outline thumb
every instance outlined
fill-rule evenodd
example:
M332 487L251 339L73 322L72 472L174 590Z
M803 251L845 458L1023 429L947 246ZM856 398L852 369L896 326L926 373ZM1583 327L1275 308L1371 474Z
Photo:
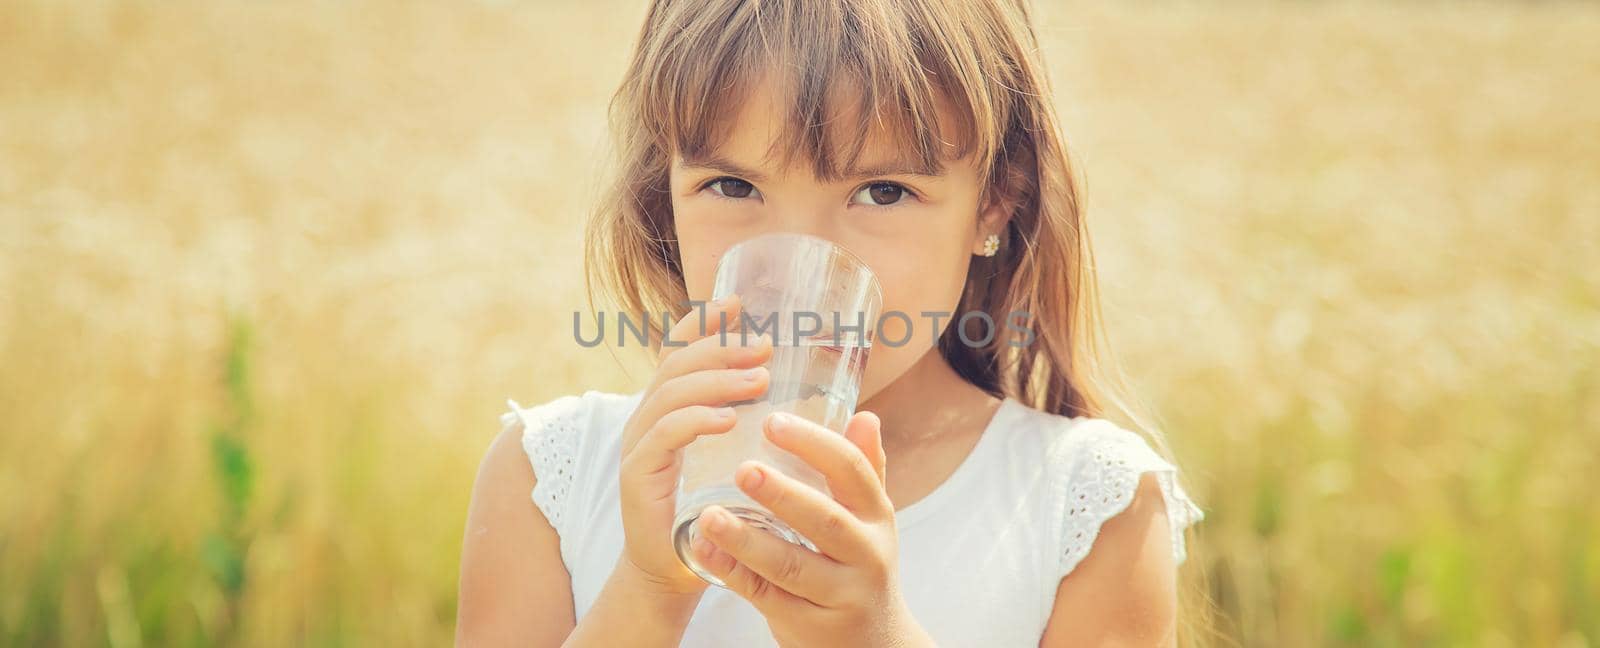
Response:
M886 458L882 444L880 419L871 412L863 411L855 414L846 425L844 436L867 457L875 472L881 485L886 485Z

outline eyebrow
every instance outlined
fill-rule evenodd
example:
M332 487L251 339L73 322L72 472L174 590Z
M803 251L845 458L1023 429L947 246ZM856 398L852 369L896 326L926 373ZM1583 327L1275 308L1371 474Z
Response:
M863 179L870 177L898 175L937 178L945 175L944 168L926 169L917 168L900 162L888 162L846 171L841 178L849 180ZM754 182L765 182L766 175L756 170L743 166L716 154L683 159L685 168L707 169L742 178Z

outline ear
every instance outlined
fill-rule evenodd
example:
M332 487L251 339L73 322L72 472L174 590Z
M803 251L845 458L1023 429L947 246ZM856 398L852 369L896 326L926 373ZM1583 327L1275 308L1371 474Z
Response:
M973 241L971 253L979 256L983 255L985 240L991 235L999 235L1003 246L1006 241L1005 231L1013 212L1013 206L1011 201L1004 199L997 192L989 191L980 205L976 221L975 235Z

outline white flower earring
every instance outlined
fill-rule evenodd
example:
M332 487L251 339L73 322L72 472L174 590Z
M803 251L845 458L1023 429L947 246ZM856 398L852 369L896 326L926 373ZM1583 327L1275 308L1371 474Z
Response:
M987 257L994 257L998 252L1000 245L1000 240L998 234L991 234L983 241L983 247L982 256Z

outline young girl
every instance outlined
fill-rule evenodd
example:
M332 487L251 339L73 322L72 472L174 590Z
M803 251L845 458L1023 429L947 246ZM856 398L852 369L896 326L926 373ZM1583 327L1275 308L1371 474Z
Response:
M526 409L513 405L478 475L463 550L458 639L464 645L668 646L989 646L1166 645L1175 642L1175 566L1184 559L1183 530L1201 515L1179 486L1175 469L1138 436L1103 419L1107 398L1097 386L1094 280L1081 210L1026 7L1018 0L658 0L652 3L613 110L621 174L590 227L589 271L637 320L648 313L659 361L651 384L632 396L590 391ZM766 388L769 343L715 335L721 313L737 322L738 298L692 310L686 301L708 299L716 262L730 245L780 230L830 239L863 259L882 282L884 310L911 314L910 323L887 318L877 337L910 342L872 348L857 413L842 436L793 417L772 416L762 433L827 476L831 498L753 460L735 474L739 487L817 545L817 552L784 542L712 506L696 521L707 541L690 548L729 588L709 587L680 563L669 541L681 449L699 436L727 432L735 421L725 404L758 396ZM662 330L661 312L680 316L671 330Z

